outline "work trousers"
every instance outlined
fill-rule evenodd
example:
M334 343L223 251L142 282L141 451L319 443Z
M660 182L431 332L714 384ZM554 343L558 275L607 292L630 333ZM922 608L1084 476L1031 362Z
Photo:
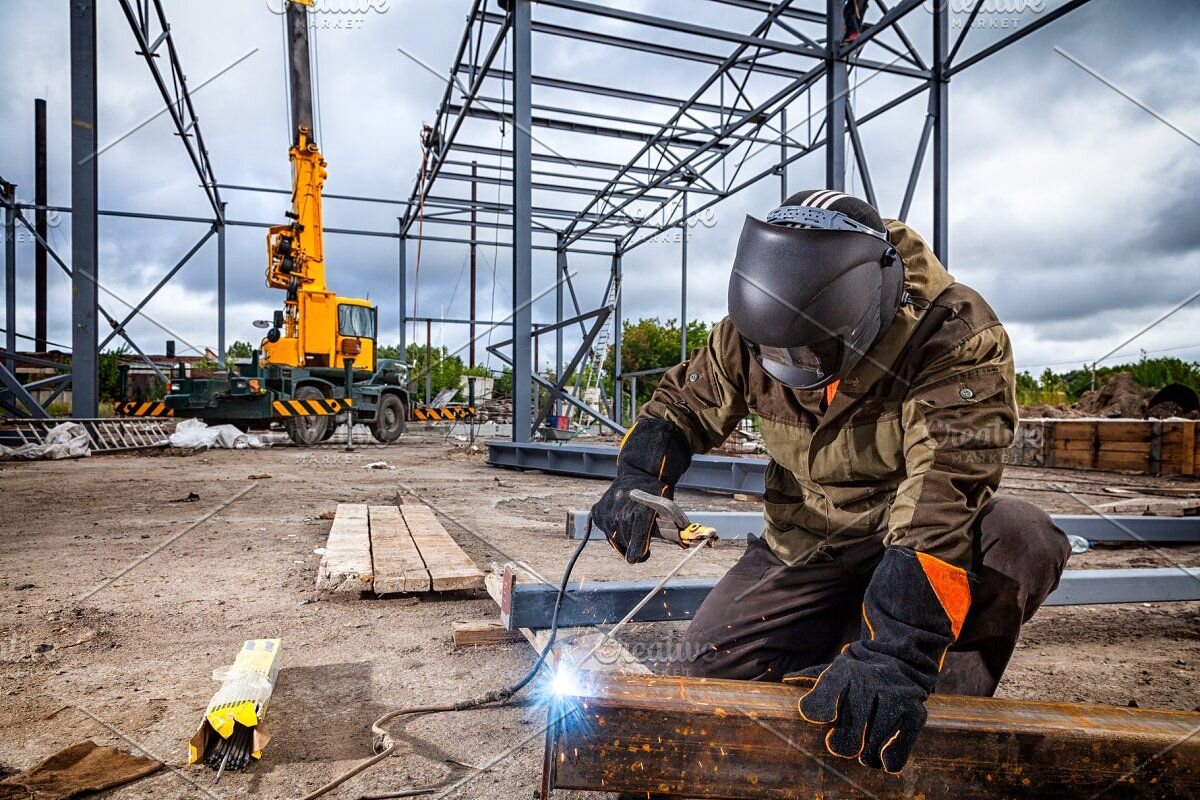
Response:
M693 676L750 680L779 681L784 674L831 661L846 643L859 638L863 595L884 550L882 534L823 555L809 563L789 567L773 554L762 539L752 538L744 555L715 586L696 613L677 652L688 655L667 668ZM948 653L934 691L948 694L992 696L1017 644L1020 630L1057 585L1070 551L1066 536L1043 510L1015 498L992 498L980 512L973 527L973 571L978 578L970 610L959 637Z

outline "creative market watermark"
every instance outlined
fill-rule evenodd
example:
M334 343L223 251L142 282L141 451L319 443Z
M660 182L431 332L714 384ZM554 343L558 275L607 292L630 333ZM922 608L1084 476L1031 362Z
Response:
M925 0L923 7L928 13L935 13L949 7L951 14L951 27L961 29L969 26L973 29L1011 30L1019 27L1023 21L1027 21L1027 16L1039 14L1046 10L1046 0Z
M383 14L389 12L391 5L390 0L312 0L311 4L304 4L310 29L325 30L356 30L361 29L366 19L372 14ZM277 15L286 15L287 7L294 0L264 0L269 11Z

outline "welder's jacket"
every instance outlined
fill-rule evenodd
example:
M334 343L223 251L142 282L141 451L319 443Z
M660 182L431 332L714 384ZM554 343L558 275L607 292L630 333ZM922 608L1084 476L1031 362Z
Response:
M789 564L805 563L819 554L884 531L886 544L905 546L970 570L972 565L971 525L1000 482L1005 453L1013 441L1017 418L1014 370L1009 338L990 307L974 290L955 282L918 234L901 222L888 222L889 238L904 259L906 301L885 333L841 382L829 407L824 409L825 390L791 389L764 373L728 317L715 326L707 344L668 372L639 415L668 420L680 428L697 454L720 445L743 417L756 412L770 460L765 475L765 540L776 555Z

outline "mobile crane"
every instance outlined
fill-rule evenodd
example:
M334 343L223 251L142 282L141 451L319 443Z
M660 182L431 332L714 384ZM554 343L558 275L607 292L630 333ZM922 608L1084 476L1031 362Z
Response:
M377 358L378 311L368 300L338 296L327 287L323 245L322 192L327 166L314 138L312 88L306 8L313 0L286 0L286 21L288 32L292 144L288 152L292 167L292 203L288 223L271 227L267 235L266 286L285 291L283 309L275 311L273 320L254 323L269 330L251 364L198 377L186 375L182 365L170 381L161 413L248 426L266 421L284 422L291 441L308 446L329 438L335 429L335 416L344 413L348 421L369 424L376 440L393 443L404 431L410 401L403 362ZM127 404L125 410L137 414L154 413L154 404Z

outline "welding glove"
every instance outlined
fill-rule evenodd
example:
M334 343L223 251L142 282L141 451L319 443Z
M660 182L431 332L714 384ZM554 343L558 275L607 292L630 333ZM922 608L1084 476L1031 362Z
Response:
M924 702L933 688L947 651L960 632L971 601L972 573L931 556L903 547L887 547L864 595L860 639L847 645L831 664L813 667L784 677L785 683L801 678L816 678L816 684L799 700L800 714L808 722L832 725L825 738L826 748L835 756L858 759L863 765L896 774L904 767L927 717Z
M651 494L673 498L675 485L690 465L692 453L689 443L678 427L668 421L652 418L641 418L629 428L621 444L617 459L616 476L609 488L591 510L591 523L601 530L615 550L630 563L639 563L648 559L651 538L659 535L655 512L630 498L630 492L639 489Z

